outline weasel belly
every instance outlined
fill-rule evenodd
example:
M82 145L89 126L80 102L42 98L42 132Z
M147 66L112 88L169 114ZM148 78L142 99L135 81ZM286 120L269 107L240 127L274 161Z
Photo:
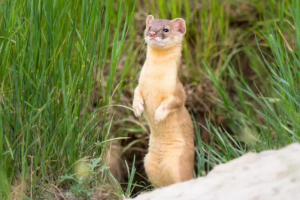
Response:
M163 64L153 66L154 65L148 65L144 66L141 75L139 83L140 88L142 92L144 103L145 113L146 117L150 124L153 120L155 111L161 104L163 100L167 98L174 93L176 87L177 69L175 63Z

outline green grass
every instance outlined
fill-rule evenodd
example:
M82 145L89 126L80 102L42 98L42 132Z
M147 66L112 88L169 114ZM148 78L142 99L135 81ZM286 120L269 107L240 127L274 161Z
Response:
M210 144L206 144L198 138L198 145L199 149L197 150L199 175L204 171L208 171L215 165L229 161L244 154L249 151L259 152L264 150L280 148L292 143L300 141L299 122L299 82L299 43L297 35L299 24L298 12L300 8L299 2L294 0L278 3L277 16L274 10L265 18L278 16L267 21L264 25L264 29L255 37L259 52L248 56L254 59L254 56L259 57L268 71L265 76L261 76L256 65L251 65L258 78L256 84L251 89L251 84L247 81L245 76L230 65L226 68L227 76L233 84L236 91L236 95L233 99L229 97L218 75L211 70L210 66L206 67L207 73L214 84L219 94L218 107L228 116L231 134L222 128L208 120L206 122L210 132L213 136ZM261 46L259 39L259 35L262 35L267 43ZM265 45L268 45L268 50L265 49ZM249 53L247 49L245 52Z
M26 184L28 193L31 198L43 192L46 184L57 184L60 177L64 175L73 173L73 166L80 158L103 158L105 145L95 145L101 141L107 140L109 132L110 121L104 121L106 106L110 103L114 88L116 73L116 68L122 51L122 47L132 20L134 7L125 5L120 1L116 3L109 1L24 1L20 4L15 1L6 1L0 6L1 20L0 60L1 64L0 78L1 86L1 114L0 131L1 155L0 172L5 181L1 183L1 194L4 198L8 198L11 192L9 188L18 180ZM101 97L98 109L92 112L87 112L93 90L96 85L100 85ZM110 74L104 78L100 75L104 72ZM101 81L106 82L105 88L101 86ZM99 74L98 78L93 74ZM104 159L100 162L104 164Z
M150 189L142 169L142 161L149 136L145 120L134 119L131 108L132 92L137 83L137 78L145 56L145 46L142 35L146 16L151 13L157 18L170 18L182 17L186 19L188 30L183 47L183 64L180 77L187 90L192 90L201 101L193 97L187 104L194 118L195 130L197 163L195 167L195 177L204 175L217 164L227 162L250 151L258 152L269 149L276 149L300 140L300 79L299 61L300 34L300 3L296 0L277 1L215 0L204 0L201 4L195 0L157 1L127 1L119 0L115 2L107 0L41 1L19 1L8 0L0 2L0 169L0 198L7 199L12 198L18 190L25 199L37 199L43 196L52 199L57 195L90 198L97 188L112 192L117 197L134 196L142 191ZM114 138L122 143L124 147L121 153L125 168L123 175L124 181L118 182L111 174L105 160L106 144ZM76 167L82 161L90 172L87 178L79 176ZM205 90L199 90L197 86L202 86L207 76L211 83L212 94ZM211 135L209 142L204 142L200 137L206 129ZM207 104L210 109L199 109L197 105Z

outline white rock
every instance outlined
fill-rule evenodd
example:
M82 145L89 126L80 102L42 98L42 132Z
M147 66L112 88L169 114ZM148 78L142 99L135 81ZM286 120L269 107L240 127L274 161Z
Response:
M181 183L176 184L147 193L138 196L133 200L219 200L300 200L300 144L292 144L280 150L274 150L257 153L249 153L239 158L225 164L221 164L215 167L207 176Z

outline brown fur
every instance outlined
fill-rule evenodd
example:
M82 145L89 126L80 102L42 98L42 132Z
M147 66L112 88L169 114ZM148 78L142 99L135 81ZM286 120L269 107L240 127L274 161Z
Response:
M183 87L178 78L177 74L181 58L181 46L186 27L183 19L167 20L155 20L152 16L148 16L146 22L145 39L148 45L147 50L147 57L139 79L139 84L135 90L133 105L136 116L140 116L145 110L145 116L149 124L151 132L149 144L149 152L145 158L145 169L148 177L153 185L158 186L164 186L191 179L193 178L194 156L194 140L193 125L189 114L185 106L186 97ZM149 37L150 33L155 34L155 36ZM168 33L162 30L168 28Z

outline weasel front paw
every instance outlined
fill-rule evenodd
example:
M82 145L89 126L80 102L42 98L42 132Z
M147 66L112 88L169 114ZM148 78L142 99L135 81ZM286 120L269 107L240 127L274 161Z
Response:
M169 110L165 107L167 106L161 105L156 109L154 117L155 123L158 123L164 120L165 120L165 119L168 115L169 114Z
M135 96L133 102L133 106L134 112L136 117L140 117L144 110L144 102L142 98L142 97L139 96Z

